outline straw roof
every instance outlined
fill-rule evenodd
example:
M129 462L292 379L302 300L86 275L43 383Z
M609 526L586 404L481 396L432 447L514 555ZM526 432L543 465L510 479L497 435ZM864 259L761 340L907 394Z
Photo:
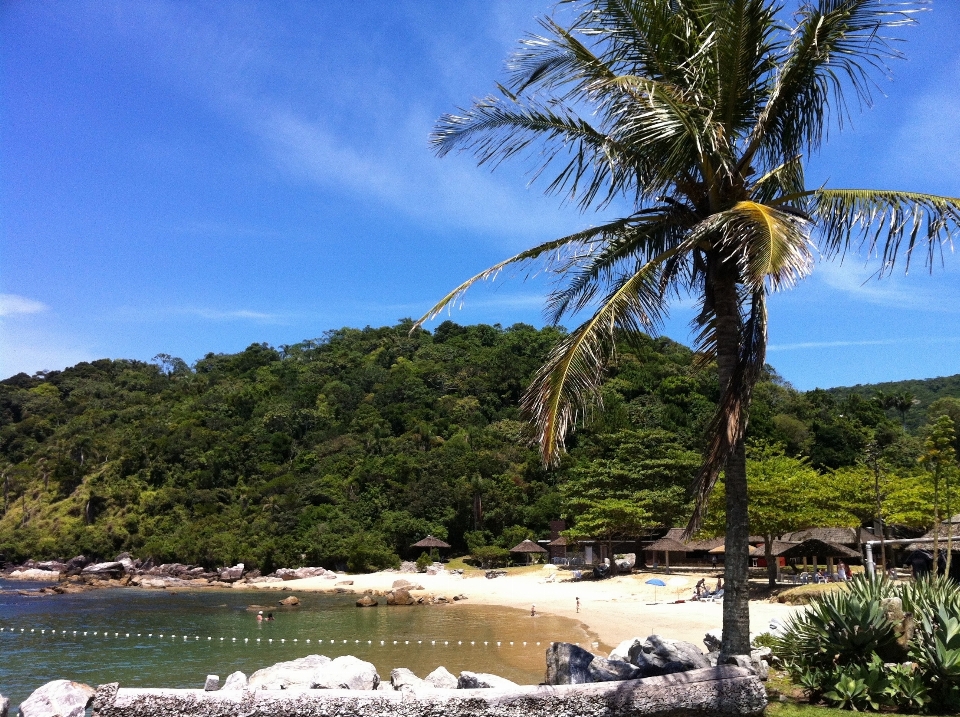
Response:
M855 546L861 543L878 539L873 533L862 528L824 528L815 527L783 534L782 540L789 542L802 542L809 539L816 539L824 542L838 545Z
M763 547L748 546L748 553L750 556L761 557L765 555ZM706 552L715 555L725 554L725 545L722 544Z
M445 542L434 537L432 535L428 535L427 537L412 545L412 547L431 548L450 548L451 546Z
M568 545L567 537L561 536L547 544L550 546L564 546Z
M779 543L784 547L780 550L773 552L773 556L789 558L801 558L806 556L850 558L855 559L861 558L860 553L845 546L813 538L799 542L789 543L785 542Z
M536 553L538 552L547 553L548 551L531 540L527 539L512 548L511 548L509 552L529 553Z
M643 548L646 550L658 552L689 552L690 548L686 545L671 538L666 536Z

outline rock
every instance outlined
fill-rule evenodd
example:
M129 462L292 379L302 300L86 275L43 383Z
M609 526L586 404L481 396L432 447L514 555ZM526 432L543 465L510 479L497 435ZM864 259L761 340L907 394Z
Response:
M296 596L290 596L282 600L278 601L278 604L285 606L298 606L300 602Z
M468 598L469 597L463 594L459 594L454 596L453 599L455 601L467 600Z
M336 583L337 586L351 586L355 583L354 582L353 580L344 580Z
M409 561L405 561L401 563L400 573L417 573L418 571L417 567L415 562Z
M721 650L722 640L722 629L715 629L707 632L704 637L703 640L708 652L718 652Z
M442 596L435 596L431 598L430 602L433 604L446 604L450 602L446 597L441 595Z
M204 686L204 691L217 691L219 688L219 684L220 680L218 675L207 675Z
M445 572L445 568L441 565L434 564L430 566L426 569L426 574L430 575L434 575L441 574Z
M121 560L115 561L120 563L123 567L125 574L130 575L135 573L136 567L133 560L128 557L126 557Z
M319 677L312 686L313 688L328 689L375 690L380 683L380 678L374 665L350 655L345 655L336 658L323 666L319 673Z
M35 568L37 569L55 572L66 572L67 567L65 563L58 561L44 561L36 564Z
M14 570L8 577L14 580L37 581L55 582L59 580L60 572L51 571L35 568L28 568L26 569Z
M424 678L425 682L435 688L442 689L456 689L458 685L458 679L444 667L440 666L433 671Z
M406 589L400 588L389 592L385 595L386 599L387 605L410 605L414 604L415 600Z
M327 571L321 567L300 567L295 569L283 568L277 570L275 574L284 581L302 579L314 577L327 576Z
M621 558L616 558L616 564L619 570L626 571L632 570L636 563L636 553L627 553Z
M398 579L393 582L392 587L394 589L401 588L408 589L413 589L413 583L407 580L403 579Z
M241 579L243 575L244 567L244 563L239 563L232 567L226 567L221 569L218 573L219 580L226 582L234 582Z
M642 638L631 638L621 642L609 655L608 658L614 660L630 661L630 651L634 644L643 642Z
M596 656L589 664L587 669L589 682L602 682L638 679L644 676L642 670L629 662L618 660L611 660Z
M4 697L0 694L0 717L8 717L9 705L9 699Z
M91 562L86 556L79 555L67 561L66 565L66 569L68 572L79 571Z
M86 566L82 569L81 574L86 577L105 579L120 579L126 572L122 562L112 562L98 563Z
M630 651L630 662L643 670L645 677L672 674L689 670L705 668L710 666L708 661L700 650L693 644L682 641L663 638L658 635L650 635L643 643L635 644Z
M278 663L272 666L254 672L250 677L246 686L250 689L287 689L293 687L311 689L321 678L321 673L324 667L331 662L330 658L320 655L312 655L290 661Z
M711 651L705 655L711 667L715 667L717 666L720 653L719 651Z
M378 601L369 594L367 594L356 600L356 607L372 607L378 605Z
M424 680L418 677L410 670L406 668L396 668L391 671L391 678L390 682L394 690L402 690L411 691L434 688Z
M486 673L477 673L466 671L462 671L458 680L458 689L500 688L501 689L517 687L517 684L499 676Z
M57 680L48 683L33 692L20 706L20 717L84 717L87 708L93 700L96 690L88 685L67 680Z
M546 671L544 683L550 685L584 684L592 681L589 671L589 667L595 656L586 650L570 643L554 642L546 649Z
M243 689L247 687L248 681L246 674L241 671L237 671L228 675L221 690L226 690Z

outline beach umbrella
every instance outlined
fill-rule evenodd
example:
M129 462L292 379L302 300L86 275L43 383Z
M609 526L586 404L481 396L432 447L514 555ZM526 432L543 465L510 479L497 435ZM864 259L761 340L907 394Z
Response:
M666 583L662 580L658 578L647 579L646 584L653 585L655 589L655 595L654 602L657 603L657 587L665 587Z
M452 547L445 542L430 535L427 536L427 537L412 545L413 548L427 548L432 556L433 549L448 549Z

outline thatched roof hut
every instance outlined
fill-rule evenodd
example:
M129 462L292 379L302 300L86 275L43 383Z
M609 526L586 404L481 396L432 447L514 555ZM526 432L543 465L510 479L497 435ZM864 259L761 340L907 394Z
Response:
M445 542L430 535L427 536L427 537L411 546L415 548L427 548L431 549L436 548L441 548L448 549L452 547Z

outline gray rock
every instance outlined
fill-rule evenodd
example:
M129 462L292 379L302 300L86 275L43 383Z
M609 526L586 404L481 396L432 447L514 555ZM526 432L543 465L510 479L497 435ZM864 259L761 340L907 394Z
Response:
M466 671L462 671L458 680L458 689L473 689L496 688L503 689L514 688L520 686L515 683L499 676L486 673L477 673Z
M296 596L290 596L282 600L278 601L278 604L285 606L298 606L300 602Z
M585 684L593 681L589 671L589 667L595 656L586 650L570 643L553 642L546 650L546 665L545 684L553 685Z
M91 562L86 556L80 555L67 561L66 566L66 571L79 571Z
M272 666L253 672L248 681L248 689L287 689L293 687L312 688L320 678L321 670L332 661L328 657L320 655L312 655L290 661L278 663Z
M718 663L719 655L720 655L719 651L712 651L707 653L706 657L711 667L716 667Z
M458 679L443 666L440 666L426 676L424 680L427 684L435 688L442 689L456 689L458 685Z
M398 579L393 582L392 587L393 589L402 588L409 589L413 589L413 583L405 579Z
M8 717L9 707L9 699L4 697L0 694L0 717Z
M243 563L239 563L232 567L226 567L221 569L218 573L219 580L226 582L234 582L239 580L242 578L245 567Z
M612 660L630 661L630 652L635 644L643 642L642 638L631 638L621 642L607 657Z
M221 689L226 690L245 689L248 684L248 679L245 673L241 671L237 671L228 675Z
M356 600L356 607L373 607L378 605L378 601L369 594L366 594Z
M610 660L597 656L590 663L588 667L589 682L602 682L638 679L643 676L642 670L629 662L617 660Z
M350 655L345 655L336 658L323 666L319 673L319 678L310 687L324 689L376 690L381 681L374 665Z
M401 563L400 573L417 573L418 571L417 567L415 562L409 561L405 561Z
M701 651L695 645L683 641L667 639L657 635L650 635L644 642L631 648L629 661L644 671L644 676L651 676L671 674L696 669L706 668L710 666L708 661Z
M126 571L122 562L113 562L97 563L84 567L80 574L90 577L109 578L118 579L123 576Z
M65 572L67 568L66 564L59 561L48 561L38 562L35 566L37 569L57 572Z
M34 691L20 706L20 717L84 717L87 708L92 702L96 693L95 689L85 684L64 680L58 680L48 683Z
M708 652L718 652L721 650L722 640L722 629L715 629L707 632L703 640Z
M204 686L204 691L217 691L219 688L220 679L218 675L207 675Z
M396 668L391 671L391 678L390 683L395 690L403 690L412 691L426 689L433 689L433 686L417 676L410 670L406 668Z

